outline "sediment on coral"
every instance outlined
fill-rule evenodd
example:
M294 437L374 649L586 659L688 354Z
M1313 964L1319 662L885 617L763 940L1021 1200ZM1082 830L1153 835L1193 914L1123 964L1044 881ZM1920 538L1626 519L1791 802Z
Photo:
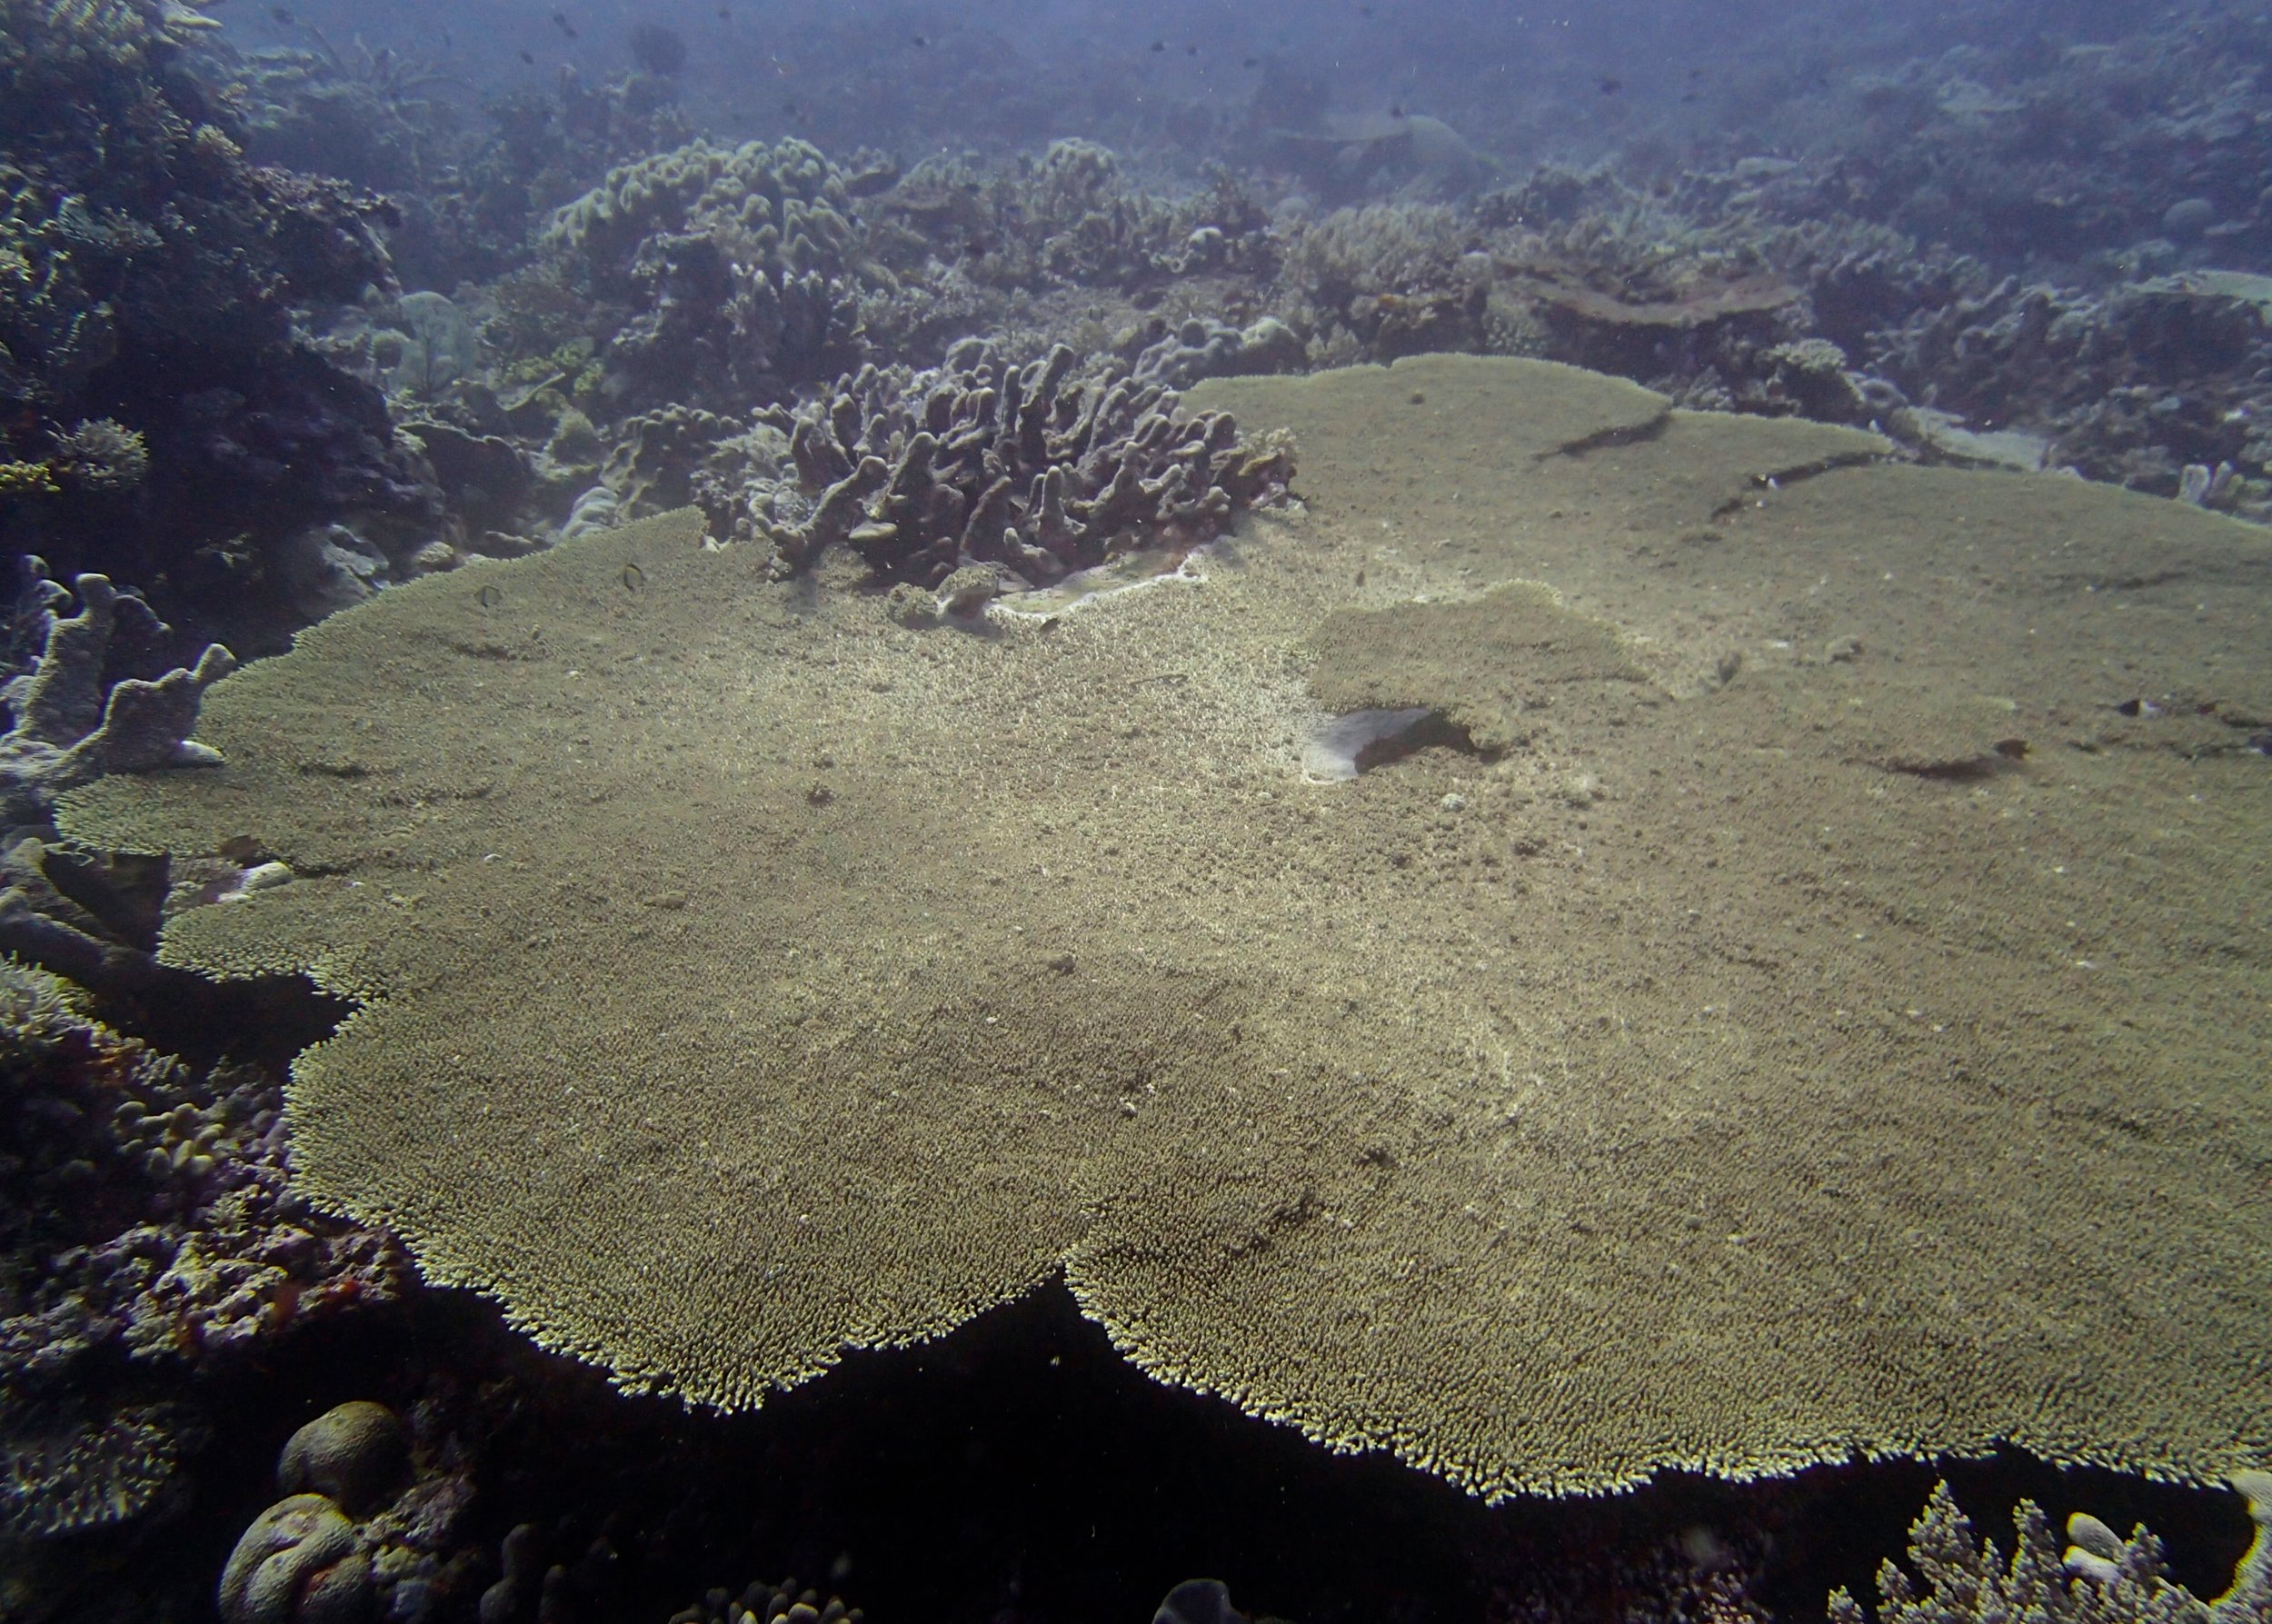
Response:
M364 1007L294 1070L301 1174L329 1198L404 1229L434 1278L496 1294L519 1323L632 1387L752 1408L868 1349L920 1343L1055 1276L1141 1368L1351 1451L1389 1451L1485 1497L1600 1491L1672 1468L1750 1479L1850 1458L2024 1448L2053 1460L2201 1476L2238 1466L2266 1425L2261 1300L2225 1290L2258 1251L2228 1214L2254 1196L2263 1033L2215 1017L2247 1001L2261 964L2221 961L2250 904L2227 866L2230 805L2263 769L2246 730L2207 702L2262 688L2246 611L2267 543L2222 518L2076 482L1880 464L1882 438L1813 423L1679 413L1638 386L1556 365L1438 358L1311 379L1207 384L1201 400L1294 429L1316 460L1305 520L1258 523L1197 579L918 635L871 596L777 582L683 512L386 593L217 690L207 721L231 773L107 779L65 798L65 832L103 845L206 851L258 826L288 875L252 903L187 910L166 931L170 963L239 976L303 967ZM2042 971L2073 947L2082 903L2041 886L2038 831L1979 816L1981 768L2036 742L2092 763L2106 807L2068 861L2118 863L2142 829L2190 821L2157 864L2154 897L2090 925L2135 942L2121 980ZM1317 795L1299 783L1298 741L1322 712L1428 709L1466 732ZM2074 585L2132 567L2141 545L2182 576L2182 614L2140 616ZM1809 974L1748 960L1783 933L1826 827L1844 831L1830 892L1807 882ZM1763 604L1733 660L1695 647L1700 553L1725 603ZM2110 702L2111 649L2201 702L2155 718ZM2050 531L1990 599L1963 566L1985 541ZM908 441L946 443L968 389L900 399ZM2106 1199L2180 1161L2188 1172L2168 1211ZM2141 1326L2111 1281L2180 1296L2187 1313ZM2101 1127L2008 1134L2012 1098ZM2173 800L2167 777L2179 752L2227 796ZM1967 910L1920 910L1959 851ZM1839 620L1765 590L1806 573ZM987 444L1025 418L1001 374ZM871 419L848 392L838 457ZM1692 920L1671 933L1609 927L1610 918ZM1410 479L1381 477L1384 425ZM1779 488L1761 469L1828 468Z

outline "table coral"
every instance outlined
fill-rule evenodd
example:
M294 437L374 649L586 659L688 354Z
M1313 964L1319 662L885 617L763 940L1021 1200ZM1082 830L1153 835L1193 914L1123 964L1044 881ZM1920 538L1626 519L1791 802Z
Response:
M1189 404L1300 436L1307 516L1255 518L1184 577L962 633L909 634L866 595L769 578L754 548L705 549L699 514L670 515L388 592L215 687L204 724L224 766L105 779L64 798L63 829L90 843L190 853L247 842L288 866L284 882L168 922L169 962L229 977L302 971L362 1007L293 1070L296 1173L310 1194L404 1234L432 1279L493 1293L515 1324L634 1388L748 1408L864 1349L917 1343L1054 1278L1141 1368L1348 1450L1383 1450L1487 1497L1602 1490L1671 1468L1755 1478L1834 1460L1990 1449L2204 1479L2247 1466L2267 1430L2266 1235L2247 1223L2272 1141L2257 930L2266 763L2249 742L2272 678L2254 613L2267 543L2229 519L2072 481L1875 464L1884 441L1815 423L1681 413L1639 387L1556 365L1439 359L1305 379L1211 382ZM1483 723L1330 786L1302 782L1299 751L1329 699L1389 697ZM2113 650L2184 703L2126 712ZM1527 626L1463 655L1470 621L1519 611Z

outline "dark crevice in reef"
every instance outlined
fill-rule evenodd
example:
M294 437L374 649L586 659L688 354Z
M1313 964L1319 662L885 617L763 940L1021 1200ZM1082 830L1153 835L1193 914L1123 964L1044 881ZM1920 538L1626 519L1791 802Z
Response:
M356 1006L351 1001L321 991L303 976L284 976L237 981L215 981L190 971L156 966L146 983L112 992L97 1001L92 1014L112 1029L203 1069L224 1059L251 1063L280 1074L299 1052L331 1035Z
M1430 748L1450 750L1485 762L1497 761L1499 752L1484 751L1475 743L1470 729L1449 719L1441 712L1431 711L1405 729L1373 739L1355 753L1356 771L1360 775L1393 763Z
M1865 466L1888 460L1878 453L1866 451L1837 454L1786 468L1753 475L1744 491L1729 497L1714 508L1710 516L1715 523L1726 521L1764 500L1763 493L1779 490L1837 470Z
M560 1616L572 1621L664 1617L709 1586L790 1575L843 1595L878 1620L1141 1620L1174 1584L1201 1575L1224 1579L1242 1610L1320 1624L1390 1619L1462 1621L1524 1616L1509 1601L1535 1596L1560 1617L1619 1617L1617 1599L1656 1553L1728 1549L1728 1560L1757 1563L1749 1592L1784 1619L1816 1621L1833 1586L1868 1595L1878 1561L1899 1552L1936 1478L1946 1477L1978 1530L2009 1549L2012 1505L2029 1497L2060 1527L2068 1511L2088 1509L2121 1530L2141 1521L2164 1538L2174 1575L2201 1595L2226 1586L2252 1530L2237 1498L2094 1470L2063 1470L2010 1451L1976 1461L1854 1463L1751 1484L1669 1473L1627 1494L1586 1500L1520 1500L1492 1509L1385 1455L1338 1456L1223 1400L1158 1384L1126 1361L1057 1280L911 1350L852 1352L834 1370L749 1414L722 1415L613 1391L595 1370L533 1349L476 1296L424 1290L397 1311L334 1323L303 1337L232 1397L243 1426L222 1429L196 1461L202 1528L183 1532L200 1553L265 1504L267 1462L297 1422L350 1397L480 1411L475 1547L493 1553L515 1523L535 1524L546 1559L573 1572Z

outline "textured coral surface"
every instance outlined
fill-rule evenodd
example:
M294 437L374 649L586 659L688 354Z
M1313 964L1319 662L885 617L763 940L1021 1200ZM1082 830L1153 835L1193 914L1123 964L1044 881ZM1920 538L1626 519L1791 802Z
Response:
M296 1066L292 1101L310 1188L406 1235L432 1277L495 1292L519 1324L641 1386L747 1406L861 1348L922 1340L1059 1272L1139 1364L1346 1448L1382 1447L1487 1494L1605 1488L1677 1464L1741 1477L1860 1453L1977 1450L2005 1438L2051 1458L2207 1475L2242 1466L2265 1426L2261 1229L2240 1224L2267 1141L2248 908L2267 784L2248 730L2267 686L2249 580L2263 542L2230 521L2073 482L1872 465L1882 442L1845 430L1678 413L1633 385L1545 364L1433 360L1292 382L1206 385L1198 403L1291 424L1319 472L1304 522L1260 522L1188 577L1024 617L999 603L972 629L908 630L872 598L767 583L756 549L703 550L687 514L389 594L214 690L219 771L107 781L65 799L65 831L106 844L255 842L300 877L169 926L168 959L234 975L300 968L368 1006ZM1300 745L1330 704L1427 705L1447 726L1340 785L1304 782ZM1496 643L1462 631L1483 587L1530 578L1553 590L1490 596L1523 617ZM2150 707L2104 657L2115 645L2157 672ZM2143 1322L2123 1305L2146 1290L2187 1310ZM2133 578L2145 550L2183 578Z

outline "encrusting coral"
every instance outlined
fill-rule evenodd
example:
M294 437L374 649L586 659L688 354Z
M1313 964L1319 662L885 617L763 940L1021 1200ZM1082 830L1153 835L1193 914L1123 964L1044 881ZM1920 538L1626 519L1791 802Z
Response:
M285 1186L285 1142L275 1078L248 1065L193 1068L88 1020L67 982L0 960L0 1074L7 1077L0 1222L0 1536L40 1540L131 1520L153 1508L204 1422L177 1383L185 1373L226 1368L278 1334L352 1304L384 1301L400 1290L407 1263L391 1243L313 1214Z
M430 1279L493 1293L515 1324L634 1388L746 1408L862 1349L912 1344L1055 1278L1141 1367L1346 1450L1384 1449L1484 1496L1599 1490L1674 1467L1745 1478L1859 1456L1988 1449L2207 1479L2248 1466L2271 1424L2265 1233L2247 1224L2272 1141L2250 822L2266 771L2248 728L2272 682L2252 613L2267 543L2220 516L2068 480L1874 464L1875 437L1801 422L1681 413L1639 387L1550 364L1440 358L1306 379L1205 384L1188 404L1300 438L1307 514L1256 517L1174 577L1039 612L980 602L963 629L911 630L879 596L770 579L762 549L710 545L689 512L394 588L215 686L201 725L223 766L107 778L63 797L63 832L100 848L266 853L279 882L168 922L165 961L219 976L302 972L363 1006L293 1068L295 1175L311 1196L404 1235ZM1300 751L1331 698L1470 717L1331 785L1303 782ZM2122 663L2154 668L2168 706L2122 705ZM2130 575L2146 548L2178 584L2078 592ZM1524 623L1479 650L1461 628L1505 612Z

